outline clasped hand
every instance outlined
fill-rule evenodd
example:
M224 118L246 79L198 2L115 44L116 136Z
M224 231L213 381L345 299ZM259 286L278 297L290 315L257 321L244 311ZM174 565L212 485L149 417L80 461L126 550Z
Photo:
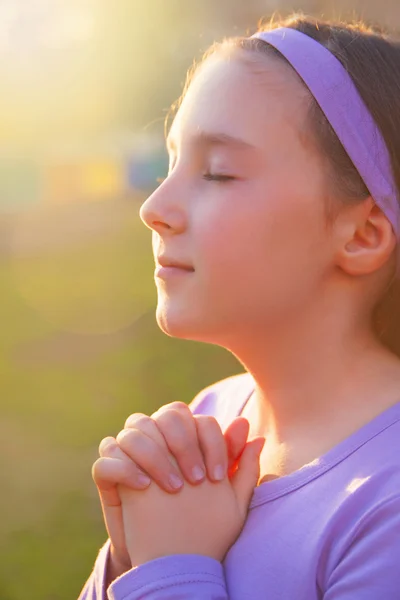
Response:
M173 554L201 554L221 561L238 536L244 524L250 499L259 477L259 458L265 438L258 438L248 441L249 425L246 419L237 417L223 433L216 419L212 416L194 415L185 403L175 402L161 408L150 417L140 413L133 414L126 420L124 428L115 438L106 436L99 445L100 458L93 464L92 475L99 492L105 522L111 543L112 558L118 565L118 574L156 558Z

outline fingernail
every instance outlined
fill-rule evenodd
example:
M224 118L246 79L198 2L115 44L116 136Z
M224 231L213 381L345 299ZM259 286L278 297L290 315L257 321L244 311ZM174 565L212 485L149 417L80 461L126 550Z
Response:
M223 479L225 475L223 466L221 465L217 465L214 469L214 478L217 480L221 480Z
M142 487L147 487L150 485L151 481L151 480L147 475L139 473L137 476L137 484Z
M172 488L174 489L178 489L182 487L183 483L183 482L177 475L173 474L172 473L169 477L169 482Z
M192 476L195 481L201 481L205 476L205 472L200 466L196 465L192 470Z

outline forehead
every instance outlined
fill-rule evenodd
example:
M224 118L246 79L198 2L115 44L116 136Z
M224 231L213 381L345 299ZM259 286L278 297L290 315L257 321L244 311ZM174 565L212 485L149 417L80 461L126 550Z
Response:
M278 138L282 144L292 142L294 137L299 138L299 133L304 127L308 93L293 70L276 58L262 57L256 61L240 60L233 55L229 57L215 55L211 57L200 67L188 89L172 125L169 137L175 145L193 137L200 132L218 132L240 139L249 144L261 148Z

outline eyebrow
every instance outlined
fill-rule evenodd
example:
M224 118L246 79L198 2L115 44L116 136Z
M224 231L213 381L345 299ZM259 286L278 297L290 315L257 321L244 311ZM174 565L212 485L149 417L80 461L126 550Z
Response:
M256 147L242 139L223 133L211 133L204 131L199 131L194 135L192 137L193 143L201 147L226 146L231 146L240 149L256 149ZM169 134L166 139L166 145L169 150L176 150L176 145L172 137Z

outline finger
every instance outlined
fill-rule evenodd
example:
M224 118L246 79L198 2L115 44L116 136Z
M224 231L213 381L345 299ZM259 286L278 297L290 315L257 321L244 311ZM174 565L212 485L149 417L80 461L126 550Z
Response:
M153 417L158 414L167 410L174 410L181 411L185 414L189 409L189 412L191 412L189 407L188 406L188 405L183 402L179 401L176 401L163 405L153 413L152 417Z
M224 432L225 441L227 445L228 457L228 468L229 474L233 474L236 468L241 455L247 442L249 431L249 422L244 417L238 417L231 422Z
M122 450L119 446L115 438L111 436L107 436L100 441L99 448L99 453L100 457L106 456L107 457L111 457L124 459L130 460L129 458Z
M158 410L152 417L155 421L164 438L170 452L174 457L184 477L193 484L199 483L200 481L204 480L206 471L203 456L199 442L195 420L188 406L183 403L173 403Z
M142 490L150 486L151 480L147 475L140 471L132 461L122 460L118 458L105 457L101 457L93 464L92 471L92 477L101 494L106 506L120 506L120 501L116 486L122 484L137 490Z
M171 455L166 441L155 420L147 415L140 413L134 413L128 417L125 423L124 429L137 429L155 441L168 457L172 464L179 469L175 458Z
M262 437L257 437L247 443L239 462L238 470L232 478L231 483L237 497L238 503L243 515L247 512L249 504L255 488L259 479L260 471L260 455L266 439Z
M134 413L127 418L125 422L124 429L139 429L151 438L167 453L169 452L168 446L163 435L159 429L155 420L151 417L142 413Z
M228 456L229 466L239 459L246 445L250 427L249 422L244 417L237 417L229 424L224 433L224 437L227 445Z
M122 505L117 484L110 483L109 473L107 473L108 465L106 465L106 472L103 474L104 465L104 461L112 459L102 458L92 466L92 475L97 487L99 495L105 525L112 544L112 548L117 555L122 557L126 557L127 551L125 541L125 536L123 524ZM125 483L129 486L129 476ZM124 475L117 478L124 480ZM129 462L133 461L127 458ZM137 489L136 485L133 489ZM104 481L103 476L106 478Z
M104 521L112 546L111 546L114 556L118 558L121 563L127 562L122 558L127 556L127 550L125 542L125 536L123 524L122 504L115 506L107 506L105 502L99 489L100 500Z
M150 484L151 480L137 464L133 462L131 458L124 452L118 444L115 438L109 436L102 440L99 446L99 451L100 457L116 458L126 462L128 472L133 471L133 483L137 482L141 488ZM132 464L134 468L132 470Z
M184 485L179 471L173 462L162 448L151 438L138 429L130 429L123 429L117 436L116 440L122 450L165 491L172 492L176 492Z
M96 484L100 490L105 492L107 505L111 506L118 505L119 500L115 488L117 484L124 484L134 489L141 490L149 486L152 481L131 459L119 446L115 438L108 436L101 441L99 447L99 453L101 458L112 459L116 459L120 462L112 462L111 460L97 461L92 469L92 474Z
M221 481L227 475L228 463L228 459L227 448L223 433L218 422L214 417L206 415L195 415L195 420L199 442L204 458L209 478L213 481Z

